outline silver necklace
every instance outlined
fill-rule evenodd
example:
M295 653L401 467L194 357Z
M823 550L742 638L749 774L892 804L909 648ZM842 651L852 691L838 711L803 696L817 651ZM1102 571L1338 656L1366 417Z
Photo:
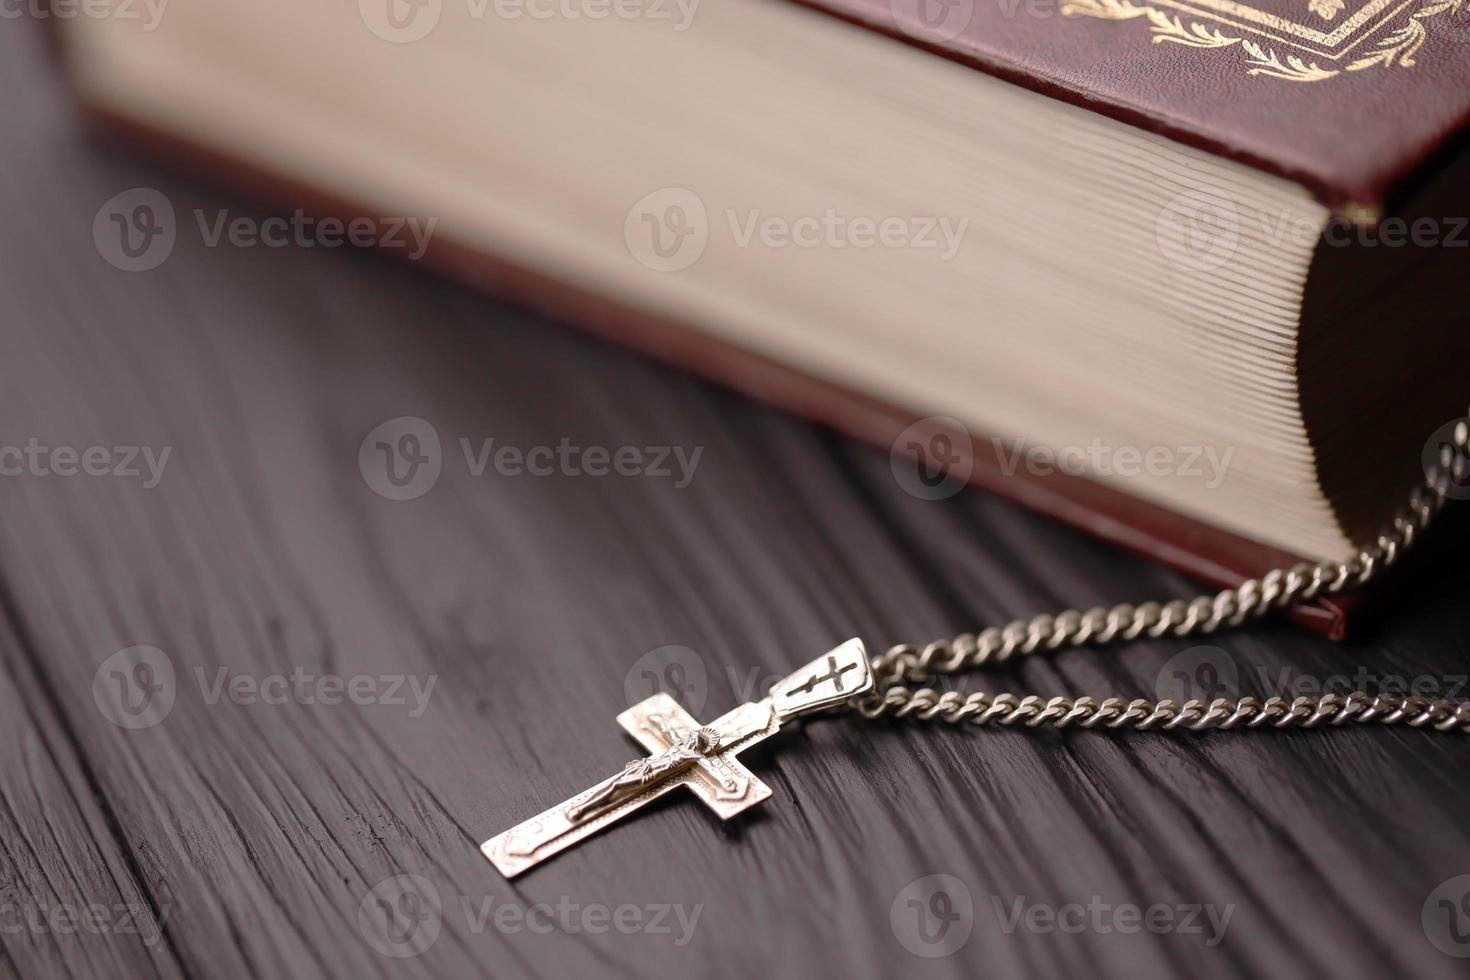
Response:
M1270 612L1363 585L1393 564L1444 508L1450 487L1470 476L1470 427L1463 420L1402 509L1376 539L1345 560L1278 569L1221 592L1195 598L1040 615L919 647L901 644L870 660L861 639L850 640L775 684L765 699L743 704L703 727L668 694L658 693L618 715L618 723L649 753L593 787L483 843L482 852L507 878L516 876L683 785L722 819L729 819L768 798L772 791L736 758L740 752L778 733L784 724L804 716L847 709L863 719L898 718L977 725L1196 732L1209 730L1307 728L1355 724L1401 724L1432 731L1470 732L1470 702L1359 692L1290 699L1135 700L1025 696L912 688L907 684L1005 662L1018 655L1138 639L1203 635L1244 624Z

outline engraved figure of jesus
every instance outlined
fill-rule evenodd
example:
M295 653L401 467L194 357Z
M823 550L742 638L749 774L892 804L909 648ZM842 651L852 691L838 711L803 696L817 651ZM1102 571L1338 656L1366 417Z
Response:
M566 811L567 819L576 822L612 803L626 798L689 766L715 749L719 743L719 735L713 728L703 727L692 732L680 743L658 755L634 760L628 763L619 775L605 783L585 799Z

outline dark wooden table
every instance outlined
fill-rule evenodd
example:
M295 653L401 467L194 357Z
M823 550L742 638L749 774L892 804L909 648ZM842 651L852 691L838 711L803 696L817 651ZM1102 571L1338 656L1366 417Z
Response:
M756 814L724 825L680 795L510 884L479 856L478 842L603 777L635 754L613 717L648 688L650 666L708 719L851 634L881 648L1058 607L1191 594L1189 583L981 494L921 502L895 484L887 458L690 378L371 254L316 249L204 248L193 232L151 273L118 272L93 247L92 218L113 194L140 185L164 192L178 211L262 215L244 202L90 144L28 25L1 22L0 446L84 449L103 446L115 472L129 446L171 451L162 477L43 474L33 461L0 486L0 971L27 976L997 976L1454 976L1466 971L1441 923L1461 928L1470 862L1470 740L1402 730L1179 736L960 731L825 720L747 759L776 793ZM1340 646L1276 622L1217 640L1214 654L1165 640L1035 658L982 679L991 689L1145 696L1182 667L1232 671L1243 693L1367 670L1370 679L1466 673L1469 569L1449 567L1401 600L1376 632ZM687 487L657 476L474 476L461 448L495 446L675 447L702 455ZM417 500L389 501L363 479L358 448L376 426L403 415L425 419L443 440L441 479ZM167 716L118 714L125 685L167 681L110 658L140 645L158 648L174 673ZM321 678L373 686L332 700Z

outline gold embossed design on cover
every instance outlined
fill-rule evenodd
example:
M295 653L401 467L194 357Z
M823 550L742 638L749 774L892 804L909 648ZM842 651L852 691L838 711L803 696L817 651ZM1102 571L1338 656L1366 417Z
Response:
M1273 14L1234 0L1154 0L1150 3L1136 3L1131 0L1064 0L1061 12L1066 16L1082 16L1116 21L1146 19L1154 43L1168 43L1194 48L1233 51L1247 74L1298 82L1315 82L1371 68L1412 69L1420 49L1438 23L1470 17L1470 0L1368 0L1356 4L1348 0L1303 0L1301 16L1291 17ZM1460 22L1455 26L1462 30L1470 26Z

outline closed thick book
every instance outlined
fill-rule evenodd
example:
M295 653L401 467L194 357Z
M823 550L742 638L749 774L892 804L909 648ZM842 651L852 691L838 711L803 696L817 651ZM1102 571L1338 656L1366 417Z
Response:
M373 0L191 0L137 16L58 20L62 53L82 105L97 127L306 214L434 223L421 262L912 458L911 490L938 497L963 478L1224 588L1279 565L1343 558L1393 514L1466 399L1462 288L1469 268L1470 0ZM1333 598L1297 610L1298 620L1340 636L1351 600Z

